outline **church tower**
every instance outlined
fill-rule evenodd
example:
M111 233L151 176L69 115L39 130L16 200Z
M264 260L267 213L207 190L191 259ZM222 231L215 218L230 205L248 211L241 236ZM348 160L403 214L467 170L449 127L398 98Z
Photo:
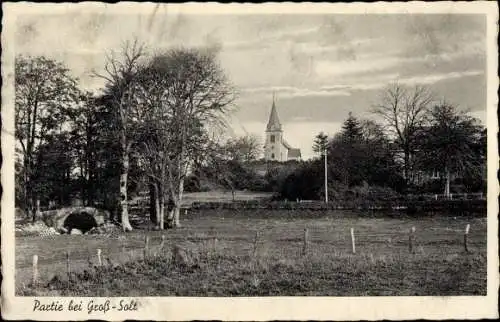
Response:
M270 115L266 130L265 157L266 160L273 161L287 161L287 150L283 143L283 131L282 126L279 120L277 111L275 103L275 96L273 93L273 101Z

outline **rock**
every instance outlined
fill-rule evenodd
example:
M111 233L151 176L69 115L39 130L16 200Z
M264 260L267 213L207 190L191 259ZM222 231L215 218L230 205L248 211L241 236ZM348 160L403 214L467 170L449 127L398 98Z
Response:
M98 227L94 227L87 232L85 233L88 234L99 234L100 232Z
M46 229L40 233L40 236L44 237L56 235L59 233L52 227L50 227Z
M48 230L49 233L54 235L59 233L55 230L55 229L54 227L50 227Z
M45 224L51 227L55 227L55 219L58 212L57 210L48 210L50 211L45 211L41 213L41 218Z
M74 228L72 228L70 234L73 235L81 235L83 234L81 230Z
M187 266L189 263L189 258L186 250L178 245L173 246L172 256L172 260L175 265L183 266Z
M108 217L109 219L109 211L101 210L91 207L67 207L57 210L43 211L41 216L43 220L48 226L53 227L58 231L64 232L66 230L70 231L73 228L77 228L85 232L95 226L103 225ZM68 219L69 215L72 217Z

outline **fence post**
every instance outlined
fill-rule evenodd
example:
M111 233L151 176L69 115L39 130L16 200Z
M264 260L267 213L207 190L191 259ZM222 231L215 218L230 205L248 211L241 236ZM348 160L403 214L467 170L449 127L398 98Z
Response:
M354 228L351 228L350 231L351 235L352 249L352 253L354 254L356 253L355 246L355 241Z
M66 251L66 259L67 275L68 277L67 286L69 289L71 282L71 275L70 258L70 252L68 251Z
M468 245L468 236L470 228L470 224L467 224L464 235L464 247L466 252L469 252Z
M259 232L258 229L255 233L254 244L253 256L255 257L257 254L257 248L259 237Z
M102 266L101 250L102 249L97 249L98 265L98 266Z
M144 254L144 260L146 260L148 256L149 242L149 237L147 234L145 237Z
M33 271L32 282L35 287L36 287L38 280L38 257L37 255L33 255Z
M70 279L71 268L70 265L70 252L68 251L66 251L66 259L68 279Z
M160 250L163 250L165 242L165 236L163 235L162 234L161 239Z
M217 248L218 244L218 240L217 237L214 237L213 242L213 252L216 253Z
M414 226L410 229L409 236L409 252L412 253L414 252L414 244L415 232L416 230Z
M308 230L306 227L304 230L303 248L303 256L307 255L308 247L308 242L309 244L308 237Z

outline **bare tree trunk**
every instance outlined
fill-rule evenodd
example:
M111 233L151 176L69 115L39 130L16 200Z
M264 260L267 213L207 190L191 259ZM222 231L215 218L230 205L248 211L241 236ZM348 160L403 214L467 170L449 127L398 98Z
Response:
M164 221L165 213L165 196L163 190L159 193L158 197L159 196L157 203L159 220L159 226L162 231L165 227Z
M410 174L409 165L410 161L409 150L407 149L405 149L404 154L404 166L403 164L404 169L403 172L404 170L405 185L408 187L410 183Z
M445 171L446 179L444 193L446 197L449 197L450 195L450 172L448 168L445 168Z
M24 202L23 209L25 213L28 218L32 218L32 221L35 222L36 218L32 206L33 205L31 201L33 197L32 194L31 184L29 178L30 180L30 165L28 160L25 160L24 165L24 173L23 177L24 185L23 189L24 191Z
M155 180L151 178L149 178L149 218L153 224L158 225L159 221L158 220L159 209L158 200L158 184L152 180Z
M181 227L180 222L180 204L176 204L173 210L173 226L174 228L178 228Z
M165 229L165 203L163 202L164 203L159 203L159 207L160 229L163 230Z
M129 166L129 161L128 148L125 146L122 153L122 172L120 176L120 196L121 216L121 220L123 231L127 232L128 231L133 231L129 221L128 204L127 190L127 186Z
M182 200L184 184L184 178L180 179L178 193L177 200L175 200L175 204L173 214L173 226L174 228L179 227L181 227L180 220L180 209Z
M167 219L167 228L173 228L174 217L175 211L175 206L171 206L173 207L167 207L168 214Z

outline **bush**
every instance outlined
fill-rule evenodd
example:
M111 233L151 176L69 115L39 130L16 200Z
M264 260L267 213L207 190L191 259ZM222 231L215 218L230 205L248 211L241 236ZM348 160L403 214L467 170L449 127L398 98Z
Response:
M197 192L201 191L200 188L200 179L196 176L191 175L186 178L184 185L184 190L187 192Z
M279 189L279 199L294 200L298 199L303 200L324 200L324 177L322 163L318 160L313 160L304 163L294 171L287 176L281 183ZM391 188L374 185L369 185L366 181L360 185L349 187L338 181L330 179L328 183L328 190L329 200L341 202L347 202L359 205L369 201L373 202L380 201L389 201L399 197L399 193Z

